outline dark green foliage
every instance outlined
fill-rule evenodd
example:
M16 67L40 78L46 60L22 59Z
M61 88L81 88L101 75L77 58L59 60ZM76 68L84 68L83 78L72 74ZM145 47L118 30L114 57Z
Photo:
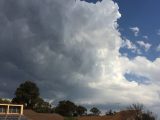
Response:
M60 101L58 105L55 109L55 112L61 114L59 115L68 116L73 116L76 112L76 106L73 102L69 101Z
M45 101L41 98L37 99L37 101L33 109L35 109L33 110L39 113L52 113L53 112L53 108L52 107L49 103Z
M101 112L98 108L94 107L90 109L90 112L94 113L92 114L95 115L99 115Z
M36 84L30 81L26 81L25 83L20 84L20 86L16 89L15 96L17 97L13 98L12 102L15 103L24 104L26 108L31 108L32 110L35 104L36 104L37 100L39 97L39 89Z
M85 107L81 106L77 106L76 111L77 115L80 116L88 114L87 113L87 109Z
M85 107L81 106L76 106L73 102L69 101L67 101L63 100L65 101L60 101L58 105L55 109L55 112L60 114L64 116L80 116L88 114L87 113L87 109Z

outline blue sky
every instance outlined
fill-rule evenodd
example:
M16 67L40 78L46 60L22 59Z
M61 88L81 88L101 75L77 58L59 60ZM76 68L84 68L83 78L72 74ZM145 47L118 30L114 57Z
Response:
M158 53L155 49L159 43L160 37L157 33L160 27L160 16L158 15L158 11L160 11L160 6L159 8L160 2L159 0L139 0L115 0L115 2L117 2L119 6L120 12L122 16L118 21L120 30L123 37L126 37L132 41L135 42L138 40L142 40L146 42L148 42L152 44L151 50L146 53L141 54L145 56L149 59L152 60L153 60L157 57L159 57L159 51ZM140 30L139 36L135 37L129 29L131 27L135 27L135 26L139 28ZM144 39L143 36L148 36L148 39Z
M157 46L159 45L160 39L160 35L157 35L157 33L160 28L160 16L158 15L158 11L160 11L160 6L159 8L160 2L159 0L146 0L148 1L140 0L113 0L117 3L118 3L120 14L121 12L122 17L118 20L119 28L121 34L123 38L126 38L135 43L138 41L143 41L152 45L148 51L146 52L142 50L141 52L142 52L141 56L144 56L153 61L154 60L158 57L160 56L160 52L156 50ZM128 49L122 48L120 50L121 53L127 53L129 58L133 58L138 55L137 54L127 50ZM130 29L132 27L138 27L139 29L139 31L138 36L135 37L133 33ZM96 3L97 0L87 0L85 1ZM149 38L144 38L144 36L146 36Z

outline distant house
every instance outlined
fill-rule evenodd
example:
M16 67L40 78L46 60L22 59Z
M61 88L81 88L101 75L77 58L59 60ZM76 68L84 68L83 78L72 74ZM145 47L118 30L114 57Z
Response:
M23 115L23 105L9 104L0 104L0 115L5 115L3 114L12 115Z

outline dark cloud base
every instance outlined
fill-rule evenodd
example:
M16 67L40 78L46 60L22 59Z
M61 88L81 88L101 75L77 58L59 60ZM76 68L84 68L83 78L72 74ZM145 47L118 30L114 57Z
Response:
M0 79L2 83L0 87L1 91L0 93L1 97L13 97L14 92L18 85L23 82L27 80L31 80L37 83L40 88L42 95L43 96L50 99L63 98L78 98L80 93L82 97L90 97L86 94L91 94L91 89L87 87L84 83L74 83L71 74L76 73L88 74L89 69L92 69L92 64L95 61L88 57L88 62L84 60L85 55L82 50L83 48L76 46L71 48L66 46L64 39L64 28L67 17L65 11L67 4L73 4L73 1L70 0L69 2L64 4L64 0L59 1L53 0L54 1L48 0L45 1L41 0L19 0L15 1L11 0L1 0L0 3L0 67ZM85 66L83 69L82 66L85 62ZM89 93L85 94L86 89Z

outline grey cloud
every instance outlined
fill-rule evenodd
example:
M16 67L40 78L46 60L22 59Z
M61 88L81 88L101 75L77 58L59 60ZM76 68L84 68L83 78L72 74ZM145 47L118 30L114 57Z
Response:
M82 43L82 48L77 43L73 46L66 46L64 39L64 31L65 23L70 16L67 16L65 11L67 10L70 4L74 5L75 3L71 0L67 2L63 0L60 1L52 0L41 1L37 0L34 1L30 0L16 0L18 1L10 0L2 0L0 6L0 17L3 19L0 19L0 66L1 64L0 72L1 83L5 82L10 89L8 90L3 87L2 86L1 93L7 94L6 98L13 96L13 92L20 83L26 80L32 80L38 84L43 96L47 98L56 98L58 93L64 94L63 98L64 97L78 97L76 92L80 93L84 90L83 94L85 94L85 90L89 89L85 83L81 83L78 85L71 77L71 75L78 73L86 74L92 67L94 61L91 54L94 54L88 50L88 54L85 50L87 46L86 43ZM75 25L80 25L78 24L81 19L75 18L78 22L74 22ZM76 29L72 29L75 30L70 34L75 35ZM86 55L89 57L85 60ZM80 16L82 14L77 12ZM86 20L83 21L86 22Z

